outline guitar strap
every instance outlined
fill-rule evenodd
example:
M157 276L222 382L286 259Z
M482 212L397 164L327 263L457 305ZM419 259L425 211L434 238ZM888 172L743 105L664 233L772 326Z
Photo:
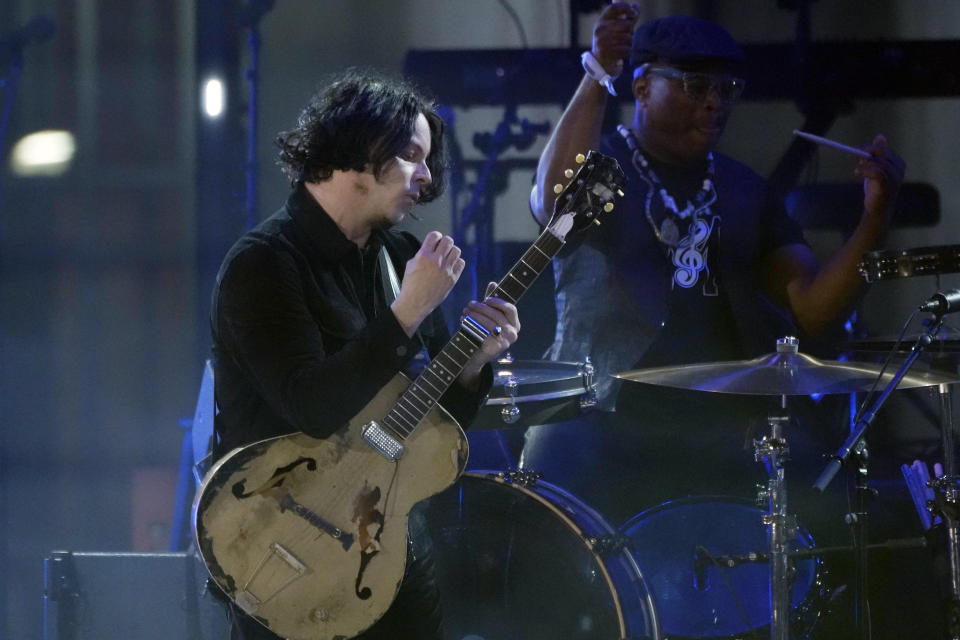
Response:
M388 306L395 300L399 292L399 279L385 246L381 246L378 258L379 267L381 275L381 283L383 287L386 304ZM416 378L428 364L429 360L427 345L419 330L415 335L420 349L409 362L402 369L405 374L412 379Z
M399 280L396 272L385 246L381 246L378 258L382 283L384 290L384 298L388 307L395 300L399 292Z

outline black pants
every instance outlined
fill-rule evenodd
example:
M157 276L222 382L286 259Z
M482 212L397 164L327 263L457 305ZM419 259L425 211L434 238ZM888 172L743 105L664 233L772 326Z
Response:
M420 505L411 510L408 521L408 547L406 571L396 598L382 618L354 640L440 640L442 636L442 619L432 543ZM235 605L229 603L233 621L230 638L234 640L278 640L278 636L251 618Z

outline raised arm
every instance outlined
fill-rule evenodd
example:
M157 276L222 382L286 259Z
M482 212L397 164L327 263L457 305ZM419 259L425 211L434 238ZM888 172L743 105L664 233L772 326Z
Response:
M766 284L772 295L788 305L800 326L808 335L817 336L849 309L862 285L862 281L857 268L864 254L876 248L887 228L904 175L905 167L903 160L888 146L885 137L879 134L865 149L873 156L869 159L860 159L855 170L855 175L863 180L864 206L860 221L850 237L831 258L819 266L808 246L800 245L787 245L776 250L764 261L763 270L768 279Z
M606 88L589 76L585 74L551 134L539 160L535 182L530 199L531 210L538 223L545 225L550 221L555 197L553 185L565 182L563 171L573 165L576 154L597 148L600 140L602 124L609 94ZM609 74L615 74L623 60L629 56L633 31L639 15L639 7L635 4L615 2L605 7L594 27L591 53Z

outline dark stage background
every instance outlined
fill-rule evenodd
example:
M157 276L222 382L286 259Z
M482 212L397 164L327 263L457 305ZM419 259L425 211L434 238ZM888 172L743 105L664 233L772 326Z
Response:
M0 477L0 638L43 637L43 561L53 550L166 552L174 537L181 444L194 409L209 344L207 317L212 277L227 247L249 224L279 207L288 186L273 162L272 137L292 125L298 111L325 74L355 64L414 74L451 108L464 183L405 226L420 236L435 227L449 233L476 195L478 281L502 276L509 258L538 234L526 205L534 163L576 79L578 54L589 44L592 4L552 0L279 0L275 3L173 0L13 0L0 3L0 98L9 118L0 121ZM775 172L792 142L792 129L814 125L831 138L860 145L882 131L908 162L907 181L931 186L940 199L922 199L889 234L884 248L958 244L960 96L960 3L937 0L778 1L774 0L661 0L646 3L648 17L684 12L715 19L751 48L754 77L724 136L723 149L767 176ZM878 538L921 535L919 521L904 497L897 465L917 457L939 458L935 405L925 391L898 398L877 431ZM925 552L913 550L878 569L875 639L932 629ZM947 274L876 283L862 301L859 329L876 337L897 331L913 307L957 279ZM18 176L9 155L22 136L41 129L68 129L76 138L76 154L63 174ZM521 309L525 334L514 350L518 358L539 358L554 329L547 278ZM798 185L850 182L854 162L846 155L820 149L785 182ZM793 46L805 10L813 43L839 45L805 77ZM840 242L840 213L828 202L808 239L824 255ZM201 113L201 84L214 73L226 84L224 114L215 120ZM513 143L493 154L482 144L500 125L510 127ZM806 503L811 521L825 516L815 503ZM494 169L478 188L478 175L488 161ZM251 109L251 76L257 80L256 110ZM252 56L251 33L259 34L258 56ZM256 123L252 155L248 146L251 121ZM461 286L450 305L470 292Z

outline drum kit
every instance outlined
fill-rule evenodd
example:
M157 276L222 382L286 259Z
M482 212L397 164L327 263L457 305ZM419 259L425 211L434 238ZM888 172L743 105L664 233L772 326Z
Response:
M956 612L960 599L960 482L954 462L951 387L956 381L960 338L942 323L951 303L960 308L960 291L920 307L935 314L922 333L904 341L888 336L847 343L846 352L897 354L896 367L849 360L823 360L801 353L796 337L781 337L772 352L755 359L640 369L616 374L623 381L715 393L776 397L780 410L767 417L767 432L753 440L754 461L763 464L767 482L759 489L756 502L723 496L686 497L655 506L613 528L598 511L531 470L470 470L453 489L432 500L442 590L447 592L454 622L447 633L458 640L493 640L497 638L620 638L624 639L769 638L776 640L812 637L829 590L824 583L823 556L840 552L853 553L856 583L853 595L856 638L870 638L867 602L868 548L923 546L924 537L868 545L867 429L892 390L937 386L941 399L942 474L927 484L935 499L926 506L944 521L949 548L951 619L948 623L950 637L959 638ZM827 461L814 487L823 492L843 464L850 462L857 485L855 509L845 516L854 534L852 547L818 548L787 508L786 463L789 459L789 397L844 393L865 398L851 423L849 437ZM583 363L507 360L495 367L495 386L473 429L535 426L575 418L596 404L593 368L588 358ZM867 281L960 271L960 247L932 247L928 249L867 253L859 268ZM924 352L952 365L953 369L913 368Z

